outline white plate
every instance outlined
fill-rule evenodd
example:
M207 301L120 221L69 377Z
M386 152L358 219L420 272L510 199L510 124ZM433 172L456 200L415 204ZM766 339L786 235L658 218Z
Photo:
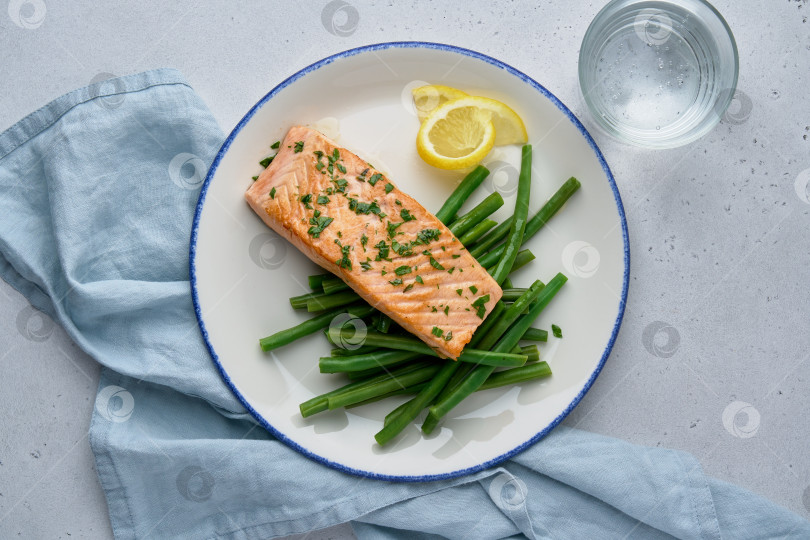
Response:
M191 277L197 317L213 359L235 394L268 431L303 454L346 472L379 478L406 480L430 480L474 472L508 458L541 438L567 415L587 391L604 364L619 329L627 293L629 253L626 224L619 194L603 157L584 127L559 100L527 76L496 60L468 50L430 43L388 43L348 50L307 67L277 86L249 111L226 140L211 167L201 191L191 242ZM330 351L322 335L314 335L268 354L261 352L257 339L307 319L307 314L290 309L288 297L308 292L306 276L323 271L265 226L244 202L244 192L261 169L257 162L271 152L269 146L295 124L313 124L329 116L339 120L339 144L366 157L427 208L436 211L463 175L430 168L417 155L414 142L419 123L410 104L410 90L423 81L445 84L509 103L524 118L535 153L530 210L533 214L566 179L575 175L583 185L566 206L527 246L539 257L516 275L515 285L526 286L534 277L547 281L560 270L570 279L535 325L549 330L551 323L561 326L565 337L541 345L541 357L552 365L553 377L542 381L478 393L457 407L432 437L422 437L415 424L384 449L372 439L386 413L401 402L393 399L346 411L325 412L303 420L297 404L340 385L340 376L319 374L316 359ZM507 201L495 218L506 218L514 207L519 147L495 150L486 162L494 174L483 184L466 208L497 188Z

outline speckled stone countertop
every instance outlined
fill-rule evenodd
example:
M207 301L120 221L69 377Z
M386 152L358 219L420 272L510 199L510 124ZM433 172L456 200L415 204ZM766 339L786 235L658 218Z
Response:
M335 52L373 42L407 40L446 42L495 56L540 81L575 112L594 135L614 173L627 211L632 256L631 283L625 320L607 367L565 424L646 445L671 447L694 453L709 474L749 489L810 518L810 421L807 398L810 393L810 107L806 89L810 86L810 6L806 0L770 2L766 9L753 0L714 2L735 33L741 57L737 98L721 124L703 139L676 150L652 151L623 146L597 131L583 104L577 81L577 55L586 26L605 2L448 2L444 3L332 1L280 3L184 2L57 3L50 0L12 0L0 14L0 130L54 98L97 79L160 67L178 67L205 100L226 132L272 86L302 67ZM35 311L15 290L0 281L0 538L112 537L104 499L86 436L100 370L51 320ZM312 539L352 537L345 525L308 536Z

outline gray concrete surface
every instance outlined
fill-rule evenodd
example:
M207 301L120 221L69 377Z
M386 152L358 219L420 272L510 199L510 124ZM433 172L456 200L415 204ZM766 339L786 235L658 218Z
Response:
M11 1L0 13L0 130L49 101L106 73L120 75L163 66L179 68L206 101L226 133L258 98L286 76L321 57L358 45L390 40L422 40L452 43L498 57L540 81L572 108L593 132L616 176L627 209L632 251L632 273L627 315L610 361L594 387L565 424L647 445L677 448L695 453L708 473L749 489L810 518L810 418L807 397L810 393L810 289L807 278L810 267L810 101L805 90L810 84L810 8L806 0L771 2L717 0L716 5L734 29L740 51L740 93L725 121L704 139L680 149L652 152L624 146L597 132L584 109L577 82L577 56L583 33L603 2L449 2L433 5L404 2L330 2L336 17L323 19L327 2L173 2L60 3L50 0ZM0 283L0 538L106 538L112 535L86 436L99 370L49 319L40 317L17 292ZM314 533L310 538L347 538L351 531L345 527Z

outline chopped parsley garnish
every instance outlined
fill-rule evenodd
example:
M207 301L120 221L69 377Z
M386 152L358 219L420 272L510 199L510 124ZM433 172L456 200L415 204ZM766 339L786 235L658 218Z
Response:
M395 274L399 276L407 274L412 272L412 268L407 265L403 265L398 267L395 269Z
M477 309L476 313L479 318L483 319L486 312L485 304L490 300L490 295L488 294L480 297L475 300L471 305Z
M367 237L364 232L361 236L360 240L364 253L366 250L366 246L368 241L368 237Z
M470 291L474 294L477 294L478 290L479 289L475 286L471 286L469 287Z
M452 257L454 259L456 259L460 257L460 254L453 254Z
M324 155L323 151L317 150L312 153L319 159L323 157Z
M269 165L273 160L275 156L270 156L260 161L259 163L263 168L267 168Z
M402 206L402 204L400 200L396 199L395 200L395 204L399 206Z
M346 169L344 165L338 163L336 165L339 171L344 174L346 173Z
M383 177L383 175L379 173L375 173L368 179L368 183L373 186Z
M431 312L436 312L438 311L436 307L434 306L431 307Z
M448 316L449 314L449 306L445 306L444 311L445 315Z
M381 240L381 241L377 243L374 247L378 250L378 254L375 260L379 261L380 260L389 260L389 247L386 242Z
M410 290L414 287L414 286L412 282L411 284L407 285L404 290L403 292L406 292Z
M299 196L299 201L304 204L306 209L312 209L311 203L312 199L312 194L307 194L303 196Z
M367 271L371 269L371 265L369 262L365 261L364 261L360 263L360 264L363 269L363 271Z
M341 251L342 257L336 263L339 267L349 269L347 270L352 270L352 264L349 258L349 252L352 247L348 245L341 247Z
M410 213L407 209L403 208L400 212L400 217L406 222L414 220L416 220L416 218L410 214Z
M426 245L435 240L439 237L440 233L439 229L422 229L417 235L417 239L415 243Z
M394 188L392 184L389 183L385 185L385 190L386 194L390 193Z
M396 223L396 224L389 221L387 225L387 231L389 238L394 238L397 233L396 234L396 229L400 227L403 223L404 222Z
M338 149L334 147L333 151L330 161L334 162L340 159L340 154Z
M453 340L452 339L453 335L452 331L450 331L444 336L444 340L447 341Z
M444 333L444 331L438 327L434 326L432 329L431 333L435 336L440 337L442 337Z
M457 294L460 296L462 295L463 291L463 289L456 289Z
M325 165L323 162L318 162L316 165L316 169L321 172Z
M321 216L319 212L318 214L320 215L310 218L309 222L312 226L308 230L308 234L314 238L319 238L320 234L333 220L333 218L325 216Z
M418 274L415 278L415 280L417 283L424 284L423 278L419 275Z
M273 187L270 192L269 194L272 200L273 198L274 200L276 192L276 188L274 187Z
M444 270L444 268L436 259L431 256L430 255L429 260L431 266L438 270Z
M372 213L381 217L382 218L386 216L386 214L382 212L376 200L371 202L372 203L361 202L354 198L349 198L349 208L358 215L362 214L367 215Z
M409 243L401 244L394 239L391 246L394 251L399 255L403 257L412 255L413 253L412 249Z
M252 176L252 180L255 181L258 179L258 176Z
M401 278L396 278L396 279L389 281L389 283L396 286L401 285L402 285L403 282Z
M451 267L447 272L450 274L452 274L456 268L457 267Z
M366 168L355 178L359 181L364 182L366 181L366 177L369 171L369 168Z
M270 148L273 149L278 149L280 145L280 141L277 141L271 145Z
M323 195L319 195L316 201L319 204L327 204L330 202L330 198L327 196Z
M557 338L562 338L562 332L560 327L552 323L551 327L553 335Z
M304 146L304 141L296 141L294 145L294 153L299 153L303 150Z

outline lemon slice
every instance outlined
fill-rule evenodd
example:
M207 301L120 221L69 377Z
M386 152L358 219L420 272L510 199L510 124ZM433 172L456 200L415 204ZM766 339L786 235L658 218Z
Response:
M505 104L497 100L484 97L474 97L475 102L477 107L490 113L492 122L496 133L495 146L499 146L513 144L524 144L528 141L528 137L525 125L520 117L515 111Z
M450 100L456 99L468 96L468 94L460 90L448 86L440 85L425 85L412 90L413 99L418 118L422 122L427 118L429 114L441 105Z
M493 147L496 137L496 130L491 120L493 116L491 112L478 106L480 98L474 97L464 97L448 101L434 110L422 124L417 135L417 151L424 161L433 166L443 169L460 169L472 166L480 162Z

